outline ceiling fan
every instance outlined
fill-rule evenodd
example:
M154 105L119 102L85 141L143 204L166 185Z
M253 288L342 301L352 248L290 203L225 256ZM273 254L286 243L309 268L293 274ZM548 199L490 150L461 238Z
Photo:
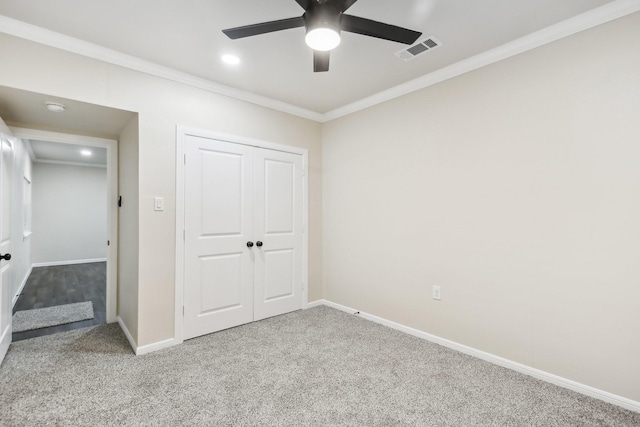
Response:
M313 61L314 67L314 72L328 72L329 66L330 51L340 43L340 31L345 31L412 45L423 33L408 29L343 13L352 6L357 0L294 0L306 11L301 17L297 17L232 28L223 30L223 33L232 39L242 38L293 28L306 27L306 34L305 41L314 51Z

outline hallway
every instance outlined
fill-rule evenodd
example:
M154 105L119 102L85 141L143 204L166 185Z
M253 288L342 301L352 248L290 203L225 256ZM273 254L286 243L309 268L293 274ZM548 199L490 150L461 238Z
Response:
M14 332L12 342L106 323L106 262L43 267L37 267L33 269L23 290L13 310L13 315L17 311L41 308L87 301L93 301L94 319L87 320L61 325L15 333Z

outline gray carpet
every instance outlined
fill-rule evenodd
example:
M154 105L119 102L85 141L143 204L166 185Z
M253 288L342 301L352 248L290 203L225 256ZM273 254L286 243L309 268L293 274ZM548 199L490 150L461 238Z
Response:
M35 309L18 311L13 315L12 322L12 328L13 332L19 332L66 324L94 318L93 305L91 301L82 302Z
M117 324L104 325L13 343L0 370L0 426L121 426L253 426L343 426L640 426L640 415L617 407L543 382L327 307L319 307L273 318L188 341L181 345L143 356L134 356Z

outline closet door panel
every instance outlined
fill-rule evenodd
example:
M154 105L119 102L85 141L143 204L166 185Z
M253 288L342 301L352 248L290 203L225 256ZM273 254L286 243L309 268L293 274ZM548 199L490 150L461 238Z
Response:
M185 260L184 321L185 339L210 333L253 321L253 249L246 245L253 237L253 148L201 137L189 136L185 142L186 154L185 181Z
M256 240L262 243L256 254L254 280L254 321L296 310L301 308L302 272L302 156L289 153L256 148L254 157L255 169L254 227Z

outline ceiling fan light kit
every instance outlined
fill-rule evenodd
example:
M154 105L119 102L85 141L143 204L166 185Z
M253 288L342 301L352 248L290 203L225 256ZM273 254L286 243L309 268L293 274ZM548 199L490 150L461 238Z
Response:
M329 52L340 44L340 32L345 31L363 35L406 44L413 44L423 33L404 28L346 14L344 12L358 0L294 0L306 11L301 17L284 19L222 30L231 39L243 38L292 28L306 27L305 43L314 50L313 62L314 66L314 72L323 72L329 70Z
M333 28L318 27L307 31L305 38L305 41L308 46L317 51L329 51L334 49L340 44L341 40L338 30Z
M308 46L317 51L329 51L337 47L340 43L340 22L342 13L335 3L326 1L326 3L322 3L307 9L303 17L305 23L306 31L305 41Z

